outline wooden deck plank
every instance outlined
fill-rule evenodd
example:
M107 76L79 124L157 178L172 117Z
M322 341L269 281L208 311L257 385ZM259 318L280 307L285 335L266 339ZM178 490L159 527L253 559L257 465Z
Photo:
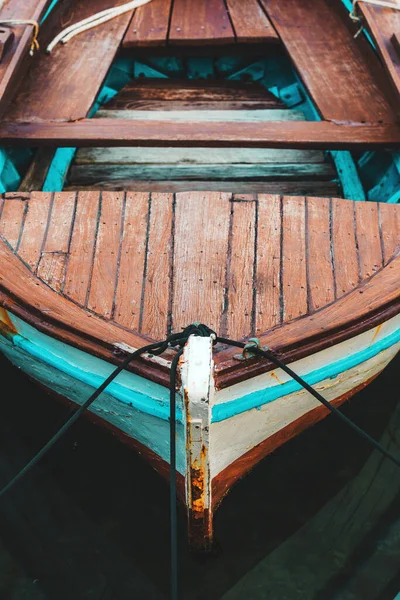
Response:
M5 199L5 200L1 215L0 228L0 232L7 240L10 245L15 249L17 248L22 234L22 228L24 223L24 219L27 209L27 203L24 197L20 198L16 197L11 199Z
M400 250L400 206L397 206L394 211L392 205L383 203L379 203L378 207L381 232L384 232L383 238L383 254L384 264L386 265L390 259Z
M359 259L359 272L361 280L370 277L383 266L383 261L380 230L379 225L378 204L374 202L369 202L366 206L360 207L358 202L354 203L356 230L356 236Z
M219 332L221 315L224 309L224 289L226 264L228 253L228 241L230 206L230 194L192 192L176 194L176 211L174 257L173 269L174 273L172 326L175 332L196 321L202 322ZM188 296L188 290L198 290L193 297ZM201 231L202 235L192 236L191 231Z
M305 219L305 199L297 197L287 197L283 197L282 208L282 256L281 311L283 311L283 320L287 322L308 312L306 254Z
M145 272L146 250L146 241L150 215L150 197L148 193L134 193L128 192L126 196L126 206L120 258L120 271L116 290L114 318L115 322L138 332L140 322L143 287L143 281Z
M279 41L279 37L271 23L257 0L247 0L244 2L241 0L227 0L227 7L235 34L237 42L242 43L260 43L270 41L275 42Z
M328 0L287 0L284 4L278 0L261 0L266 10L314 101L321 116L327 120L342 122L364 122L368 123L381 122L389 123L395 121L396 117L384 94L385 80L383 69L364 35L354 39L350 21L346 10L337 3L333 3Z
M102 119L107 118L115 120L124 120L128 121L133 120L143 121L147 120L151 121L189 122L195 124L202 122L212 123L215 122L223 122L227 123L238 122L254 122L263 123L273 121L300 121L304 120L304 112L288 109L273 109L259 110L255 109L247 111L243 110L239 111L235 110L230 111L220 110L204 110L170 111L160 111L152 110L146 111L101 109L96 114L96 119Z
M151 197L151 205L146 265L146 277L144 283L144 289L142 310L140 326L140 332L157 340L165 338L168 332L171 272L172 232L173 210L173 194L159 194L153 193Z
M280 323L281 319L280 303L281 283L281 207L281 200L279 196L259 195L258 200L257 259L256 288L256 336Z
M17 147L46 146L54 147L56 145L71 147L94 146L124 146L173 147L258 147L302 149L316 148L332 150L351 149L364 150L369 149L398 148L400 141L400 127L393 124L340 124L332 121L318 122L299 121L256 123L228 123L220 122L195 124L182 122L133 121L116 119L83 119L76 122L64 122L18 123L6 121L0 124L0 142L5 146Z
M225 5L224 0L174 0L169 37L169 43L173 45L201 45L210 44L214 45L228 42L232 43L236 40Z
M355 229L354 206L352 201L344 202L334 198L332 200L332 234L333 254L335 281L335 293L337 298L339 298L357 286L359 275L358 258L356 244Z
M0 117L2 117L14 95L17 88L24 74L32 62L29 52L33 37L33 26L28 24L12 27L14 38L9 49L0 62ZM46 10L50 4L51 0L26 0L22 3L18 0L9 0L6 2L2 2L0 10L0 23L2 19L6 20L13 19L40 21ZM12 26L5 24L6 28Z
M72 233L71 242L66 272L65 285L63 290L65 294L79 304L85 306L89 286L92 266L97 224L99 213L100 194L97 192L80 192L78 195L74 227Z
M361 2L358 2L357 9L362 17L363 21L373 40L382 59L384 66L395 89L398 95L400 95L400 57L399 50L393 37L400 34L400 11L380 6L375 6Z
M28 206L28 211L26 217L18 251L20 256L30 267L34 271L36 270L40 257L42 245L48 221L50 205L52 201L52 194L48 193L32 192L29 199Z
M125 193L115 193L103 192L101 200L101 206L96 241L96 246L93 261L93 267L87 306L90 310L107 318L111 318L113 312L115 289L117 283L119 250L120 247Z
M306 242L307 252L307 258L308 292L310 308L311 311L318 310L335 299L335 291L333 267L333 257L331 253L331 219L330 200L326 198L306 198L307 226L307 238Z
M255 283L254 281L255 249L256 203L255 198L247 200L240 200L232 202L232 235L230 245L230 260L228 265L227 282L227 336L232 339L241 339L247 337L252 333L253 323L253 299Z
M167 38L169 26L169 22L172 4L172 0L153 0L148 4L140 7L136 10L123 40L123 48L165 46L167 43Z
M37 275L57 291L61 291L64 284L65 273L75 211L76 197L76 193L73 192L69 193L55 193L47 229L37 269Z
M59 44L49 57L45 52L46 43L42 43L42 49L39 57L35 60L16 97L6 114L6 119L28 121L55 119L69 121L84 118L89 112L111 64L114 59L132 14L126 13L93 30L89 30L77 36L66 44ZM66 23L71 24L110 7L110 0L78 0L70 4L66 11L60 11L56 29L51 33L55 35L64 28ZM113 0L112 5L117 6L124 3L124 0Z

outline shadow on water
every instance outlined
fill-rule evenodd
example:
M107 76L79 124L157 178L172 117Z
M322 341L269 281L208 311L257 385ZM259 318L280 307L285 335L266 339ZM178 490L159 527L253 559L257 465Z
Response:
M45 460L0 503L0 600L111 600L167 598L169 585L169 494L167 484L136 455L114 438L83 419L74 427ZM181 596L184 600L219 599L271 552L292 536L356 475L371 453L370 449L333 418L329 417L279 449L254 469L224 500L215 520L217 542L214 553L206 557L190 556L187 551L184 514L180 514L180 570ZM66 417L67 410L26 379L20 372L1 359L0 375L3 382L0 451L0 483L4 484L58 428ZM376 438L380 438L397 403L400 359L391 363L382 375L344 407L345 413ZM363 550L370 554L383 532L400 516L395 502L382 520L375 524ZM392 574L390 580L379 586L382 590L376 600L392 600L400 588L398 573ZM363 558L355 556L347 567L354 570ZM306 594L300 598L312 600L318 596ZM335 578L335 586L342 585L340 576ZM332 597L330 591L325 589L324 598ZM379 571L372 576L379 580Z

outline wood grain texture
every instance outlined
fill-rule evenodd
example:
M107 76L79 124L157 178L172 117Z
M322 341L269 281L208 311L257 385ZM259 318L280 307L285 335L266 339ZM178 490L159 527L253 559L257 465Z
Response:
M44 184L52 161L56 150L52 148L42 148L37 150L22 181L19 186L18 190L22 192L28 192L42 190Z
M173 213L173 194L159 194L153 193L151 197L151 208L149 224L146 264L146 275L144 283L142 310L140 328L140 332L156 339L164 339L168 331L169 309L171 278L172 231Z
M18 251L19 255L26 264L34 271L37 267L40 258L42 246L48 222L50 208L52 201L52 194L48 193L32 192L29 198L28 209Z
M172 4L172 0L153 0L148 4L140 7L136 10L123 40L123 48L166 46L169 26L169 22Z
M247 0L244 2L241 0L227 0L227 7L235 34L237 42L241 43L264 42L268 41L277 42L279 38L274 28L261 7L257 0Z
M140 321L143 286L143 281L145 272L147 239L150 214L150 197L148 193L132 193L128 192L126 196L126 203L124 224L119 262L119 275L116 289L114 319L118 323L132 330L138 331Z
M306 251L305 218L305 198L285 197L282 203L282 276L281 309L284 321L289 321L307 313L308 309L307 278Z
M354 207L353 202L349 201L344 202L336 199L332 199L332 239L336 297L339 298L357 286L359 277L358 254L356 244L355 224L354 215Z
M169 37L169 44L193 45L196 44L203 45L208 44L233 43L235 39L234 34L224 0L174 0Z
M349 19L347 11L337 3L333 3L328 0L287 0L284 4L278 0L261 0L298 71L313 99L320 114L324 119L340 122L381 122L390 123L397 119L385 95L385 78L382 67L365 37L360 35L355 41L349 25Z
M383 256L385 266L391 258L400 250L400 206L388 205L384 203L379 203L378 208L379 214L380 228L382 236Z
M378 204L374 202L369 202L362 207L354 202L355 216L356 236L359 258L359 271L360 279L363 280L371 276L382 267L383 261L380 232L379 223Z
M281 237L282 233L281 212L281 200L279 196L273 196L259 195L258 200L257 261L256 288L256 336L279 324L281 320L280 302L281 286Z
M96 192L80 192L78 195L74 225L72 232L64 290L65 294L79 304L84 306L86 302L90 281L99 212L100 193Z
M49 57L45 52L45 45L43 41L40 54L32 65L13 103L7 112L6 118L15 121L36 121L54 119L67 121L80 119L86 116L89 112L111 64L114 59L132 14L126 13L93 30L89 30L77 36L66 44L59 44ZM55 7L54 21L59 14L57 25L52 32L54 36L66 26L79 21L111 6L108 0L77 0L70 4L65 12ZM124 3L124 0L114 0L111 4L117 6Z
M307 263L308 294L310 309L312 311L317 310L335 300L335 291L333 267L333 259L331 233L331 200L324 198L306 198L306 217L307 221L306 226L307 230L306 241Z
M20 239L24 218L27 208L27 201L23 198L18 198L6 199L2 210L0 226L0 232L7 240L10 245L16 250Z
M396 46L393 36L400 34L400 14L399 10L372 5L361 2L356 6L362 18L363 22L370 34L382 59L384 66L392 83L398 95L400 95L400 59L399 50Z
M221 314L224 309L224 287L228 249L229 216L230 212L229 194L209 193L177 193L176 200L176 209L174 259L173 267L174 275L172 322L174 332L196 321L203 322L216 331L219 331ZM187 290L198 290L194 297L187 296Z
M227 336L233 339L243 339L253 331L253 310L255 251L256 213L256 200L251 198L243 200L238 199L232 203L232 233L229 252L230 256L227 275Z
M119 250L121 240L122 222L124 207L124 193L111 194L105 191L102 195L93 263L93 267L87 304L89 309L107 318L111 317L113 312L115 289L117 282Z
M61 122L49 121L26 123L18 123L5 121L0 124L0 138L3 145L19 147L41 146L53 146L57 145L69 147L94 146L137 146L160 147L166 146L177 147L261 147L297 149L315 148L335 150L348 149L364 150L369 149L398 148L400 141L400 126L393 124L341 124L332 121L312 122L302 121L255 123L228 123L220 122L195 124L182 122L133 121L116 119L83 119L76 122Z

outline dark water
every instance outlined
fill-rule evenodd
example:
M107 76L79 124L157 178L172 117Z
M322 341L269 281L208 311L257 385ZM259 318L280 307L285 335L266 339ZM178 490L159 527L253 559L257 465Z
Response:
M115 600L169 598L169 501L167 484L129 449L124 447L112 436L83 419L67 435L44 461L0 503L0 600ZM206 557L192 556L187 552L184 514L180 514L180 570L181 598L191 600L220 598L275 549L288 540L356 475L371 453L370 449L333 417L329 417L268 457L234 488L223 502L215 519L216 541L214 553ZM1 358L2 394L0 429L0 483L4 484L58 428L68 412ZM377 439L382 435L399 398L399 360L394 360L380 377L344 407L345 413ZM371 524L369 536L346 563L346 569L330 580L320 596L305 591L301 598L318 600L342 597L338 592L376 549L400 514L398 497L377 522ZM400 590L400 564L381 580L381 571L367 573L377 587L376 600L392 600ZM400 539L392 551L400 563ZM284 600L293 598L267 595L262 597ZM318 548L309 548L310 555L318 553ZM336 554L333 547L327 562Z

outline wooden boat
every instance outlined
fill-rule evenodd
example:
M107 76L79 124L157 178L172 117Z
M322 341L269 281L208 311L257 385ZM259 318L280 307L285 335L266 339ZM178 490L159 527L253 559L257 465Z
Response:
M224 1L196 2L203 26L193 22L192 0L155 1L82 34L47 55L39 52L28 66L24 57L32 38L15 36L0 65L4 93L0 101L2 158L0 217L0 349L11 361L55 395L81 405L121 361L120 354L180 331L192 322L202 322L222 336L246 341L256 336L336 406L367 385L397 353L400 345L400 209L400 128L398 122L398 62L382 48L395 32L400 13L393 9L363 9L365 23L382 55L384 69L365 36L352 37L357 29L338 2L289 0L284 9L275 1L241 3ZM328 413L310 394L267 361L227 347L214 346L212 337L190 336L179 364L177 427L177 480L179 493L188 513L191 547L205 550L211 546L213 513L230 487L263 457ZM113 382L90 409L91 418L108 427L133 446L163 475L169 474L169 375L174 354L171 350L161 356L143 355ZM107 6L95 1L54 7L42 28L43 40L51 39L62 23L79 20ZM32 0L38 18L51 4ZM16 91L16 79L29 70ZM125 53L113 60L121 43ZM350 65L339 74L336 64ZM9 2L17 11L21 2Z

